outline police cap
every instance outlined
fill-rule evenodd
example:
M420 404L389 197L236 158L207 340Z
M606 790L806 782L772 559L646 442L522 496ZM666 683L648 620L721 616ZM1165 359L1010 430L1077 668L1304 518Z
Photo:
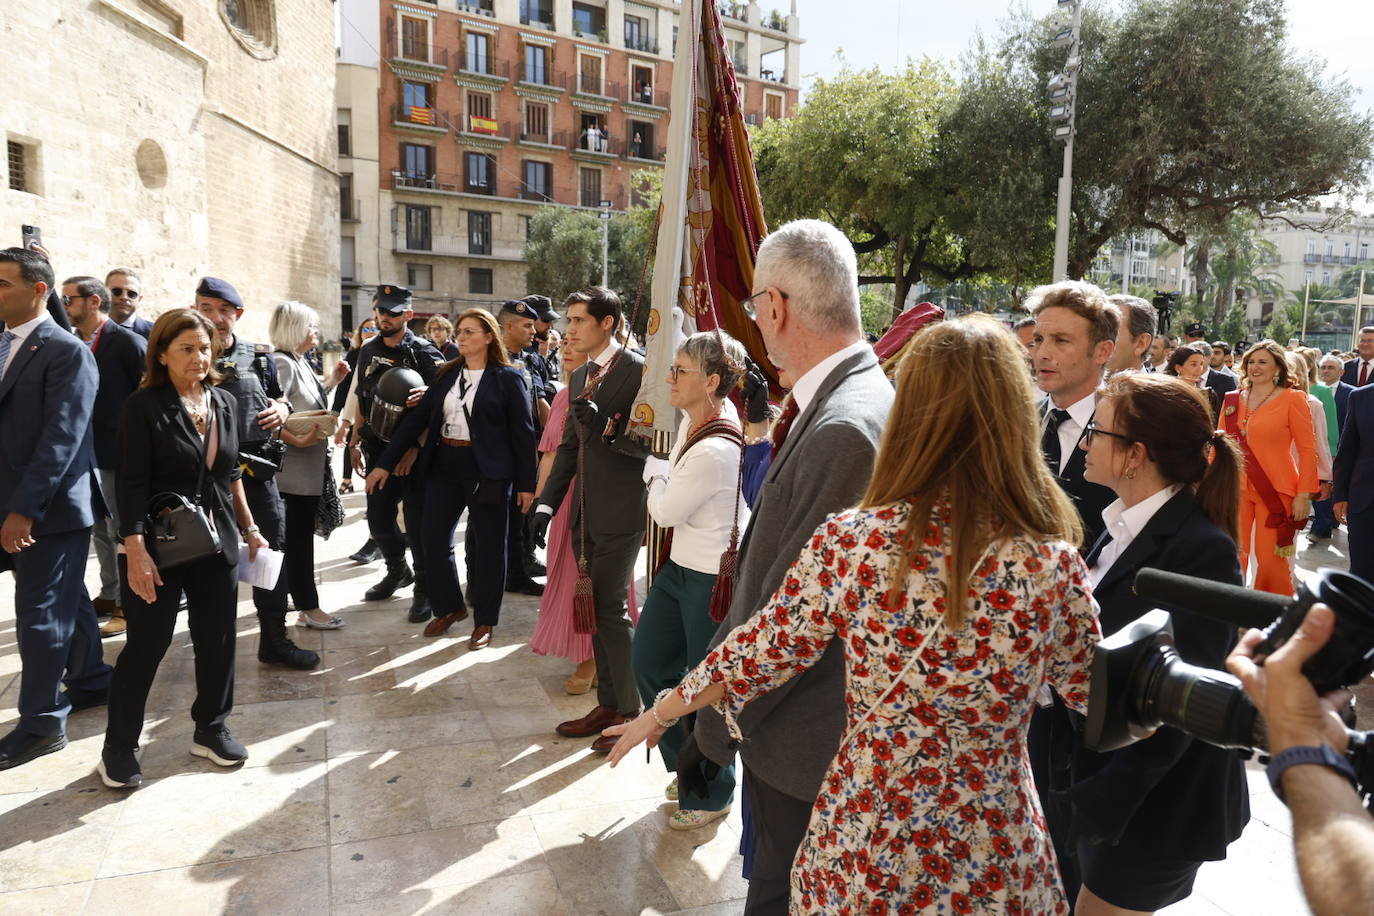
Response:
M244 304L240 296L234 287L226 281L218 278L206 276L202 279L196 289L196 295L223 300L240 310L244 309Z
M1207 329L1202 323L1193 323L1186 327L1185 332L1185 337L1202 338L1207 337Z
M411 309L411 291L403 286L384 284L378 287L376 295L375 307L390 314L401 314Z
M532 308L538 320L548 323L552 323L560 319L560 315L555 311L549 297L537 294L531 294L520 300Z
M506 300L502 305L500 312L501 315L514 315L520 318L534 319L539 318L536 310L526 302L522 300Z

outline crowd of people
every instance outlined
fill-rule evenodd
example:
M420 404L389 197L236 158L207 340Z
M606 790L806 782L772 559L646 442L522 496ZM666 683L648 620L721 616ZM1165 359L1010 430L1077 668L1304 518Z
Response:
M592 286L555 305L540 294L430 320L416 336L410 291L383 284L342 360L318 372L319 315L298 301L273 308L267 345L237 335L245 303L227 280L203 277L189 306L140 318L138 276L128 268L57 283L47 256L24 248L0 251L1 564L13 572L22 671L18 727L0 741L0 769L22 765L65 747L65 718L75 709L109 705L99 776L109 788L137 787L145 702L184 606L195 651L194 754L228 768L249 754L231 734L238 581L252 581L262 663L310 670L321 659L290 641L286 621L327 631L348 625L346 610L320 608L313 542L340 524L339 494L364 489L369 537L353 559L385 567L363 597L382 602L411 587L407 621L436 638L471 616L470 651L494 644L508 591L541 598L531 650L568 659L567 693L596 695L587 714L553 727L617 763L640 742L661 749L672 830L698 830L742 804L748 914L914 911L1102 914L1155 911L1189 897L1201 863L1222 858L1250 817L1242 758L1167 726L1120 750L1098 753L1081 739L1095 644L1151 608L1131 587L1145 566L1285 595L1294 592L1294 537L1310 523L1316 541L1347 525L1352 572L1374 577L1374 328L1364 328L1349 360L1293 345L1208 343L1201 325L1167 340L1150 303L1071 280L1034 289L1015 325L978 315L949 320L933 305L910 310L876 346L861 330L854 248L832 225L804 219L780 227L760 245L746 309L780 378L772 384L728 333L709 329L683 339L664 374L681 421L671 453L658 456L628 428L645 366L616 293ZM1194 665L1233 668L1262 695L1253 638L1195 611L1171 608L1177 652ZM635 573L650 521L667 532L647 592L636 595ZM100 637L121 631L126 641L112 670L101 658ZM94 539L102 592L91 600L83 575ZM271 551L282 555L280 576L253 579ZM455 558L456 530L466 517L465 569Z

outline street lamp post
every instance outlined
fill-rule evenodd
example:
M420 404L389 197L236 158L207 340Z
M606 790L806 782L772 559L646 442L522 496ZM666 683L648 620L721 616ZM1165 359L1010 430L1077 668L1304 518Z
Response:
M1058 0L1059 9L1070 8L1072 12L1071 24L1060 29L1055 35L1052 42L1056 47L1068 47L1069 55L1063 72L1052 77L1047 87L1052 105L1049 112L1050 119L1055 125L1053 137L1065 143L1063 171L1058 183L1058 194L1053 274L1052 279L1056 281L1067 279L1073 152L1075 129L1075 106L1078 75L1081 68L1080 38L1081 0Z
M602 235L602 286L608 288L609 284L608 256L609 248L609 223L611 215L612 200L601 199L599 203L600 210L598 215L601 221Z

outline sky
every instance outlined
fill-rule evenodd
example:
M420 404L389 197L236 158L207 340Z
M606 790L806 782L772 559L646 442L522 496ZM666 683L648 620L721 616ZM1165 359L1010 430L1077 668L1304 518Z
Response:
M999 35L999 22L1012 10L1025 6L1034 11L1052 12L1055 0L1030 0L1024 4L1007 0L827 0L798 0L798 14L801 21L803 85L809 84L812 76L831 77L840 69L839 51L851 66L861 68L876 65L890 71L907 58L928 55L955 60L978 31L991 38ZM1357 90L1356 107L1361 110L1374 109L1374 17L1367 0L1287 0L1290 42L1298 51L1326 58L1330 72L1346 74ZM765 10L776 6L786 11L789 0L759 0Z

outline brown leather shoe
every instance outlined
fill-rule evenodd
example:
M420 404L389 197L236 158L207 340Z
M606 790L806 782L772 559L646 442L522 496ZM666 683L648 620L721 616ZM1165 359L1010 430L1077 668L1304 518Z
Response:
M92 599L92 603L96 611L98 618L108 618L118 613L122 615L122 609L116 600L99 597Z
M609 754L619 740L619 736L600 736L590 746L592 751L599 754ZM617 720L611 723L612 725L621 724L632 721L634 717L621 716L617 716Z
M490 643L494 627L487 625L479 625L474 627L473 633L471 634L468 646L470 650L479 650L487 647Z
M556 732L564 737L577 738L583 738L598 735L605 728L624 720L613 707L597 705L589 714L581 718L560 723L556 728Z
M452 625L468 617L468 612L466 608L462 608L457 611L431 620L422 632L425 637L439 637L445 635Z
M102 638L107 638L123 634L127 629L127 624L125 616L122 609L116 609L113 615L105 624L100 627L99 632Z

